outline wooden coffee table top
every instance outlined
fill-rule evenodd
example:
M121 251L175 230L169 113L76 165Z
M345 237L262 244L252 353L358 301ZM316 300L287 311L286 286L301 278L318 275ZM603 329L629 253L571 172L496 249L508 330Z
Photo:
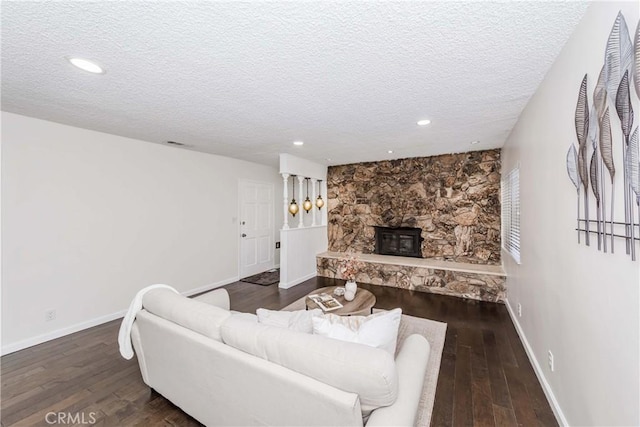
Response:
M348 301L342 296L337 296L333 294L336 287L334 286L316 289L308 295L326 293L332 296L344 306L340 309L329 311L328 313L340 315L371 315L372 309L376 302L376 296L369 291L365 289L358 288L355 297L352 301ZM319 308L317 304L307 297L305 298L305 302L307 309Z

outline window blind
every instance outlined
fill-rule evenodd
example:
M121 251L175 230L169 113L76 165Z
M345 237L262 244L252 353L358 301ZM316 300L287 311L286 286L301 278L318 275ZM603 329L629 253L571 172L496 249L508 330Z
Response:
M517 263L520 263L520 211L519 188L519 168L515 168L503 177L501 189L502 201L502 241L503 249L509 253Z

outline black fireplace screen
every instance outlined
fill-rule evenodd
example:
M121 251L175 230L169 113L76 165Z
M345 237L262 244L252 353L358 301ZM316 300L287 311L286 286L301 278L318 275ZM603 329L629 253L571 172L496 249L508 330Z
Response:
M375 226L375 238L376 242L375 249L375 254L414 257L422 258L421 247L421 243L423 239L421 235L422 230L420 228L404 227L399 227L395 228Z

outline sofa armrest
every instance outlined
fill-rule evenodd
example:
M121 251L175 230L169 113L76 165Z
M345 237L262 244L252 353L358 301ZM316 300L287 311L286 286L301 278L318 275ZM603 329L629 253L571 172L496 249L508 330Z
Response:
M414 426L418 407L421 399L423 384L430 353L430 344L423 336L415 334L406 338L396 358L396 364L399 387L397 400L391 406L379 408L372 412L367 422L367 427L388 426Z
M228 292L226 289L217 289L192 298L215 306L226 310L230 310L230 300Z

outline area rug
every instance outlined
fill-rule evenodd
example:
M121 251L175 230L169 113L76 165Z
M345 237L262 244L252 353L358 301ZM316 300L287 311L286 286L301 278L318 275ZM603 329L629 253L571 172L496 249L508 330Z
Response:
M447 324L431 320L406 315L402 315L398 336L398 348L400 348L405 338L412 334L418 334L424 336L429 342L431 349L426 371L425 376L422 394L416 418L416 426L425 427L429 426L432 414L441 360L445 339ZM304 297L282 309L286 311L303 310L305 309Z
M279 282L280 277L280 273L279 269L274 269L244 278L239 281L244 282L251 283L265 286L273 284Z

